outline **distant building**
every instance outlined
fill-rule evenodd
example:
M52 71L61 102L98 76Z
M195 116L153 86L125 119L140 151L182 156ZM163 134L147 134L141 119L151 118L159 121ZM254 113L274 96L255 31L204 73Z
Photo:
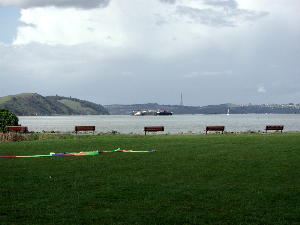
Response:
M182 91L181 94L180 106L183 106L183 100Z

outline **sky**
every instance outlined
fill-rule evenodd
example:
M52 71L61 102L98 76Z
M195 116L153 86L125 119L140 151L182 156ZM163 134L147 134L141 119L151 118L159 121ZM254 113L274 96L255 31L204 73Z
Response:
M198 106L227 103L243 104L300 103L300 0L0 0L0 96L22 93L38 93L45 96L52 95L70 96L103 104L131 104L144 103L179 104L182 92L184 105Z

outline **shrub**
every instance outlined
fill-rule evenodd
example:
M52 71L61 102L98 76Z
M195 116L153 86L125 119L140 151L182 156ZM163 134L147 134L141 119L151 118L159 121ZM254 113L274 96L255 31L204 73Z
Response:
M0 142L9 142L22 141L26 140L26 136L18 133L4 133L0 134Z
M0 109L0 132L4 132L6 126L17 126L18 124L19 119L18 118L15 114L6 109Z

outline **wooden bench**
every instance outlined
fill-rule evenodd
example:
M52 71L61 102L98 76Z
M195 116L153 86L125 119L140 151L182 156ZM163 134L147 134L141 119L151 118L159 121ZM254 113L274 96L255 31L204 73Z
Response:
M5 129L7 132L13 132L26 133L28 132L28 128L25 126L6 126Z
M282 134L284 127L283 125L267 125L265 129L266 130L266 134L268 130L272 130L279 131L280 130Z
M75 126L75 131L76 135L79 131L93 131L94 134L95 130L95 126Z
M153 132L164 131L164 126L148 126L144 127L145 136L146 134L146 132Z
M223 135L224 129L225 131L225 126L206 126L206 131L205 129L207 135L208 130L209 131L221 131Z

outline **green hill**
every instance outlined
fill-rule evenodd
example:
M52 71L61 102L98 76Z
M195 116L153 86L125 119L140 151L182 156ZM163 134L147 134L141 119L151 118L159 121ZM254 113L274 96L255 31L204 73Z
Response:
M35 93L24 93L22 94L12 95L8 96L0 97L0 108L4 108L8 109L16 114L20 116L45 115L102 115L109 114L107 110L101 105L86 101L74 98L70 98L59 96L49 96L45 97Z

